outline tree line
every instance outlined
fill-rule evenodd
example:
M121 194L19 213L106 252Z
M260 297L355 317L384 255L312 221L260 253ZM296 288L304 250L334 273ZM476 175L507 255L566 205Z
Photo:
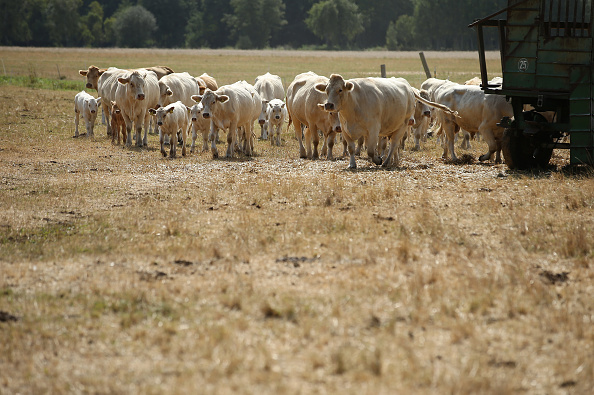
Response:
M232 47L242 49L280 48L295 49L358 49L385 48L392 50L476 50L476 32L466 26L476 19L486 16L505 7L506 0L170 0L0 0L0 45L11 46L68 47L105 47L216 48ZM488 49L497 49L496 32L486 30Z

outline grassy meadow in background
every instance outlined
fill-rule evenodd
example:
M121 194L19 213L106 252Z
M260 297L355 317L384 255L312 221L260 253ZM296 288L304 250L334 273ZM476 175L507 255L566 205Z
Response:
M0 48L0 312L0 394L86 393L201 394L261 393L266 394L511 394L590 394L594 384L594 186L592 170L568 167L568 152L555 151L550 170L535 173L508 171L504 164L480 163L475 159L486 150L486 143L473 141L471 150L455 149L468 160L458 165L440 159L442 150L431 138L415 153L409 139L399 167L384 170L360 156L357 170L347 170L340 143L334 147L335 161L300 159L293 129L283 131L281 148L256 140L254 158L214 159L209 151L171 159L160 156L157 136L150 136L148 149L114 147L98 120L94 139L74 138L73 97L85 85L77 70L93 65L127 68L162 65L197 76L207 71L222 85L269 72L280 75L286 87L296 74L311 70L325 76L338 72L346 78L378 75L383 63L389 76L402 76L418 88L425 76L417 53L199 50L115 50ZM436 76L462 82L480 73L475 53L425 53ZM501 75L498 54L489 53L489 76Z

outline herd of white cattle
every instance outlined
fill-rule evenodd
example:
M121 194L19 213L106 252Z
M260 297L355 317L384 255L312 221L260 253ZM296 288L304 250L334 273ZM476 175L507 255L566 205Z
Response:
M356 78L347 80L334 73L329 78L308 72L297 75L285 91L280 77L269 73L257 77L254 84L242 81L219 87L215 79L207 74L195 78L186 72L176 73L170 67L160 66L129 70L112 67L105 69L92 66L78 72L86 78L86 88L98 90L97 99L83 90L75 96L75 138L78 134L79 115L85 120L87 137L92 137L99 106L102 107L108 134L114 143L131 146L134 138L138 147L147 146L147 133L158 130L162 156L167 156L164 146L169 142L169 156L175 157L179 139L182 155L186 156L186 144L191 129L192 141L190 152L194 152L197 136L201 133L203 140L202 150L207 152L209 142L213 157L218 157L216 142L220 129L227 134L226 156L230 158L237 151L249 156L253 155L256 120L260 126L260 139L270 139L271 145L280 145L281 129L293 123L301 158L319 158L318 147L320 136L325 140L320 154L333 159L332 151L337 133L342 134L345 151L350 155L349 168L356 168L355 157L366 144L369 158L376 164L386 167L399 164L401 150L408 135L414 135L416 150L427 133L431 122L438 135L444 136L443 157L457 160L454 150L454 138L462 129L467 137L479 132L488 146L488 152L480 156L481 161L492 159L494 153L499 163L503 129L497 125L503 117L513 117L512 105L502 96L485 94L474 79L464 84L429 77L418 90L402 78ZM490 83L502 83L495 79Z

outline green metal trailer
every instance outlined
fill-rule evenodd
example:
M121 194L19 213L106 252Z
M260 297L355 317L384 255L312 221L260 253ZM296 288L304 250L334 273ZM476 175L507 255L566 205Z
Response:
M514 119L503 119L500 125L506 129L500 145L506 162L510 168L525 169L547 166L554 149L570 149L570 164L583 164L594 165L594 72L592 67L594 54L592 0L508 0L508 5L505 9L468 25L477 29L482 88L486 93L504 95L510 100L514 111ZM484 27L497 27L499 34L503 85L490 85L486 66L483 33ZM507 19L497 19L504 15Z

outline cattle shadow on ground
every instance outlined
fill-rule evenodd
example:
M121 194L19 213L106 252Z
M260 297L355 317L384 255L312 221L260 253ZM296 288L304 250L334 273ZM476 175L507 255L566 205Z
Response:
M527 170L507 169L507 174L515 178L526 178L526 177L534 179L549 179L554 174L559 174L566 178L579 180L584 179L594 179L594 167L586 165L572 165L558 166L550 163L546 168L536 168Z

